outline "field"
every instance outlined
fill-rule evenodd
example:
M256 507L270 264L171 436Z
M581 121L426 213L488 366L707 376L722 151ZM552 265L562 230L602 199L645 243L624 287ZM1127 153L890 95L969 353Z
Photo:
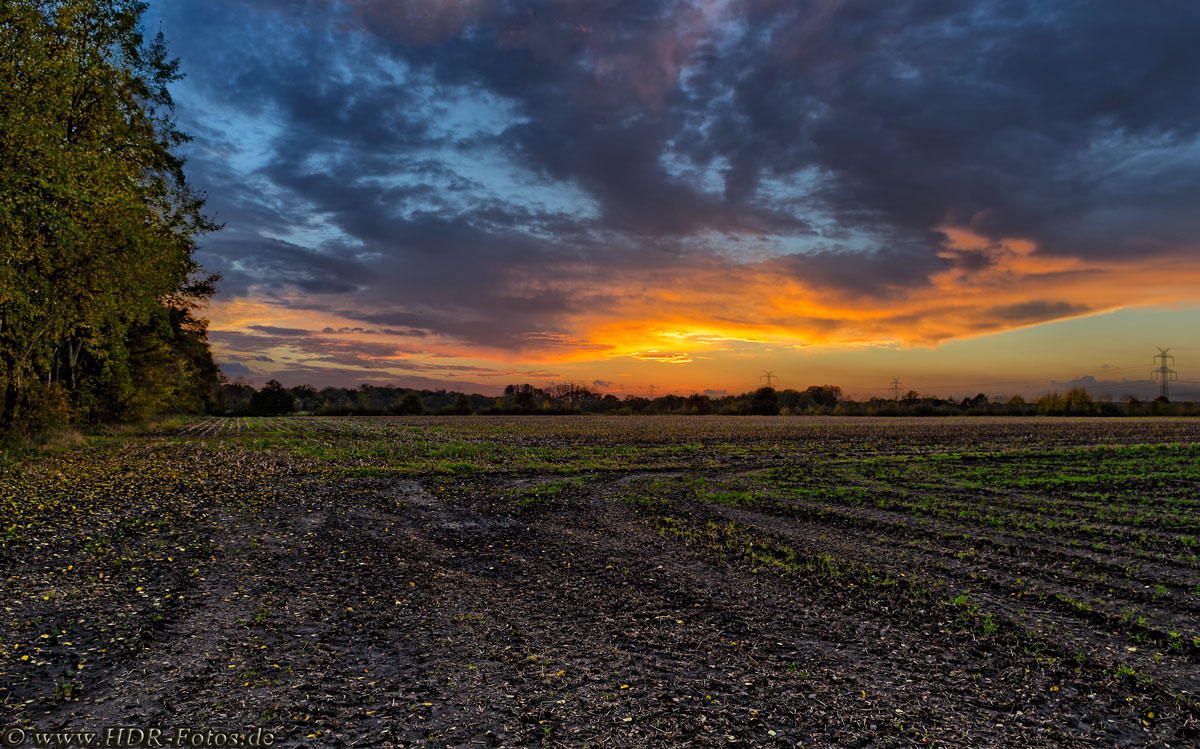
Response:
M114 725L273 730L277 746L540 745L585 746L973 746L1196 745L1200 723L1200 419L863 419L760 417L335 418L199 419L139 437L110 437L6 466L0 473L0 556L4 568L0 630L0 723L81 731Z

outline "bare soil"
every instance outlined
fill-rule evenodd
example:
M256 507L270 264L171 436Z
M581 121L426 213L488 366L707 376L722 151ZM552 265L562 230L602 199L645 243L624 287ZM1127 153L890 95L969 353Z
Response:
M1097 519L1096 507L1120 503L1061 486L974 485L954 472L977 460L1012 461L1016 450L1062 456L1064 450L1140 444L1190 451L1200 425L1176 420L725 420L609 422L567 418L519 421L290 419L284 438L274 421L207 421L141 438L127 438L29 461L4 473L0 669L0 722L7 726L84 730L114 725L273 730L277 746L907 746L1194 746L1197 740L1197 565L1178 541L1196 524L1197 477L1172 467L1145 490L1156 499L1142 523ZM576 449L604 446L688 446L647 463L634 451L610 467L546 470L515 465L411 472L385 458L322 457L296 449L298 444L386 441L433 423L433 442ZM861 459L951 455L961 450L974 456L931 465L920 480L879 478L848 465ZM865 502L790 490L828 485L860 488ZM990 524L963 510L1000 506L1011 524ZM1099 462L1068 456L1045 470L1056 475ZM902 503L931 497L942 514L905 510ZM719 490L753 489L746 501L722 499ZM1172 497L1178 513L1156 516Z

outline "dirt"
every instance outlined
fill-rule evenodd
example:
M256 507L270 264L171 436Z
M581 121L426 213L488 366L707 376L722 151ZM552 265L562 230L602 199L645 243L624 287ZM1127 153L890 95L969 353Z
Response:
M99 449L106 470L74 475L55 458L29 466L6 486L89 507L86 521L59 523L38 515L3 547L4 578L0 705L4 726L91 731L112 725L271 730L278 746L880 746L1190 746L1197 741L1195 652L1134 645L1106 613L1084 617L1052 594L1101 594L1072 563L1083 557L1116 570L1129 564L1120 547L1097 553L1040 535L1027 539L962 523L923 523L909 515L812 503L800 519L774 505L728 507L657 489L670 503L646 509L625 500L642 486L698 475L734 481L761 467L821 460L849 441L863 454L880 454L857 423L833 443L784 455L727 455L708 450L714 444L754 444L713 437L694 458L697 466L563 473L577 482L555 498L528 508L512 499L551 478L518 470L465 475L367 476L328 473L314 460L218 437L223 427L243 437L263 425L213 422ZM927 582L931 596L904 585L872 587L841 577L765 565L737 549L662 530L665 516L702 531L710 521L739 524L771 542ZM1193 568L1160 561L1178 577L1179 595L1157 604L1125 580L1111 594L1148 612L1156 627L1197 631ZM1140 422L1116 440L1108 423L1096 438L1075 433L1021 445L1140 442L1157 428ZM944 600L960 588L1001 623L998 631L984 634ZM891 453L937 453L968 442L955 431L953 439L896 439ZM1008 425L986 437L1005 450L1031 427ZM87 546L102 532L116 539L108 553ZM126 517L143 519L117 538L114 531ZM1200 431L1175 423L1167 438ZM969 553L971 532L991 540ZM1025 588L1050 594L1016 600ZM313 432L338 431L336 419Z

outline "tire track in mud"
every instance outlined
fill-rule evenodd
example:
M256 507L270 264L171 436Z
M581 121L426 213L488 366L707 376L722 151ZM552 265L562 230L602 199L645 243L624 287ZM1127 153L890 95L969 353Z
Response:
M883 534L890 542L920 549L924 539L938 542L946 555L983 548L1008 560L1008 564L1019 567L1041 564L1040 573L1045 575L1055 560L1068 565L1054 567L1057 575L1103 595L1110 588L1123 590L1140 604L1156 602L1155 595L1144 592L1160 582L1172 589L1180 610L1190 613L1200 609L1200 603L1192 592L1199 578L1184 569L1167 565L1159 559L1151 560L1119 556L1123 552L1105 555L1042 535L1016 536L1002 532L986 534L978 527L926 516L919 516L874 508L813 501L783 500L781 505L774 507L757 507L756 511L779 518L781 522L803 522L850 531L859 530L875 535ZM1120 575L1118 579L1101 583L1085 575L1089 571L1099 574ZM1070 565L1081 562L1087 564L1087 570L1075 570ZM1036 558L1029 554L1030 550L1040 552ZM951 545L963 547L954 552ZM895 535L898 530L902 535L899 540Z
M973 558L969 563L943 551L879 546L851 532L825 525L785 520L747 508L696 504L695 511L702 517L710 516L733 520L815 554L828 553L883 573L916 577L924 584L933 584L949 598L967 589L971 602L982 602L979 608L1031 629L1060 628L1076 652L1104 651L1115 665L1136 665L1138 671L1150 675L1180 691L1194 692L1200 684L1200 671L1195 670L1197 655L1191 647L1173 655L1194 665L1181 670L1177 662L1159 666L1154 657L1154 646L1130 647L1129 630L1118 611L1093 609L1084 613L1067 601L1078 595L1078 589L1056 579L1044 570L1012 567L999 560ZM1137 610L1149 614L1150 623L1142 629L1166 641L1166 631L1178 621L1172 612L1142 607ZM1041 591L1046 597L1021 594Z
M1200 601L1194 592L1200 578L1184 567L1167 563L1169 556L1131 549L1117 539L1111 551L1101 554L1075 543L1054 540L1071 535L1064 530L1054 534L1035 532L1017 536L1003 530L988 532L981 526L957 522L929 514L882 509L855 503L840 503L767 494L769 500L777 503L784 516L832 525L865 526L873 531L902 531L905 535L922 536L942 542L965 541L974 546L990 549L1011 559L1012 564L1025 565L1031 561L1024 549L1032 548L1071 563L1083 562L1095 573L1107 575L1114 574L1124 579L1102 583L1110 587L1123 588L1140 604L1157 602L1152 594L1143 592L1159 583L1171 589L1182 610L1191 612L1200 607ZM1057 574L1071 579L1086 588L1095 589L1098 582L1084 576L1082 571L1059 567ZM896 488L862 480L855 483L869 492L895 496ZM723 476L724 481L738 481L739 474ZM772 509L760 507L757 511L770 513ZM981 500L975 502L974 507L986 504ZM1120 526L1111 526L1112 530L1120 530Z
M277 729L281 746L534 745L919 745L923 737L946 744L1075 746L1195 740L1196 709L1166 692L1191 677L1117 653L1112 663L1133 663L1156 683L1112 679L1103 651L1123 643L1048 604L1037 610L1060 627L1040 640L1044 650L1028 654L1015 626L984 638L954 623L946 606L796 573L775 573L742 561L734 553L657 532L653 514L621 501L638 477L699 474L720 477L779 464L765 451L698 450L688 467L581 473L579 493L528 509L504 498L542 480L535 472L357 479L285 450L244 450L235 419L169 435L129 454L131 467L161 450L181 478L156 487L205 508L215 500L192 477L251 487L245 498L218 502L197 532L213 539L213 548L196 557L181 606L133 658L121 660L55 715L58 721L196 720L233 729L260 723ZM1057 565L1093 553L1046 538L998 535L995 554L960 560L949 553L970 539L943 539L933 550L872 543L883 532L919 541L952 531L980 533L987 529L932 521L926 531L883 512L864 536L860 516L834 503L807 521L769 511L676 501L665 511L736 521L770 536L876 564L881 558L927 569L951 586L967 579L982 608L1012 613L1010 590L1016 575L1074 593L1085 582ZM404 437L408 423L290 419L250 424L254 430L368 441ZM826 439L817 447L789 452L789 460L836 453L848 440ZM1077 644L1097 655L1081 668L1056 660Z
M875 513L873 517L893 517L902 521L928 519L947 526L954 526L954 522L938 516L956 509L974 513L987 509L994 509L1004 512L1007 519L1015 508L1025 520L1040 524L1042 528L1033 532L1040 538L1055 535L1088 536L1119 547L1122 552L1160 563L1167 553L1125 548L1132 543L1143 542L1172 546L1165 551L1182 551L1173 545L1189 535L1156 529L1150 531L1136 530L1124 525L1076 517L1041 513L1037 498L1011 490L993 487L967 491L957 484L945 483L948 492L937 493L938 511L933 512L921 506L916 494L907 489L853 475L846 475L837 482L838 486L851 485L859 487L873 494L909 505L908 509L885 510L846 503L831 503L814 500L792 500L799 504L819 504L829 508L847 508L860 515ZM1079 508L1094 512L1098 503L1078 501ZM978 533L986 527L979 524L962 526ZM995 504L988 503L988 497L1002 497L1001 501ZM1049 526L1046 521L1064 520L1058 526ZM1007 534L1005 530L996 530L996 534Z
M983 584L1009 596L1034 591L1051 599L1040 608L1057 611L1056 617L1068 616L1072 620L1129 632L1128 610L1138 612L1137 632L1146 632L1166 644L1169 631L1188 634L1174 643L1189 658L1196 654L1189 637L1200 631L1197 625L1193 578L1175 568L1161 566L1147 575L1145 562L1139 565L1142 580L1117 580L1100 583L1075 570L1055 564L1055 555L1073 561L1098 558L1071 546L1060 545L1042 536L1014 539L1001 534L979 535L980 529L939 519L861 506L789 498L782 500L782 506L756 506L752 509L713 510L728 515L742 513L754 518L752 524L763 530L778 530L779 525L797 524L809 528L808 539L833 531L847 538L861 535L876 538L895 549L890 555L915 555L933 578L946 573L966 588ZM874 543L869 549L856 539L856 556L874 564L886 561L899 570L896 560L883 559L889 554ZM1149 584L1169 581L1176 599L1172 609L1165 609ZM1126 576L1130 570L1111 557L1103 563L1111 571ZM1089 592L1084 611L1072 603L1082 590ZM971 553L978 561L968 564L952 558L959 553ZM921 537L938 541L939 549L926 549ZM1051 559L1029 554L1030 549L1048 552ZM965 544L977 545L987 552L978 555ZM724 483L736 482L738 475L724 477ZM947 542L962 549L946 548ZM1024 597L1023 604L1037 599Z
M827 599L846 608L830 621L827 615L813 617L825 627L846 629L845 642L855 650L864 644L864 630L892 631L894 637L874 659L857 657L860 666L871 672L860 682L868 693L887 673L898 673L903 683L890 683L896 694L935 690L935 709L925 725L942 727L937 716L953 716L958 725L968 726L972 737L988 735L989 726L1021 725L1021 742L1027 744L1052 721L1058 730L1064 728L1062 709L1080 711L1078 720L1067 728L1067 735L1091 742L1097 740L1096 727L1103 727L1106 712L1120 712L1126 707L1109 698L1072 690L1068 702L1042 697L1055 680L1069 681L1066 667L1042 664L1037 657L1011 650L1005 653L993 652L1004 643L972 642L945 636L944 610L916 608L910 602L890 600L886 605L864 599L856 593L845 603L846 589L806 585L794 576L766 575L748 577L756 582L774 580L783 586L798 585L784 593L809 604ZM893 710L903 710L907 708L902 695ZM982 743L1005 743L998 734ZM1100 675L1094 663L1086 667L1096 677ZM778 530L778 526L767 520L766 530ZM689 553L677 548L675 553Z

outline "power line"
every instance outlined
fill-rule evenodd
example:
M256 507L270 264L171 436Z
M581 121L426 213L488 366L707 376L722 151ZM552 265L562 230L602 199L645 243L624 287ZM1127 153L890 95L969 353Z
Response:
M1050 377L1000 381L980 381L968 383L955 383L951 385L943 384L927 384L920 387L931 389L943 389L987 387L1002 385L1041 384L1053 384L1058 382L1082 378L1077 374L1069 374L1058 377ZM1112 368L1101 370L1102 375L1106 376L1139 369L1145 365L1134 365L1118 368Z
M1152 379L1157 379L1160 383L1160 398L1169 399L1169 389L1168 384L1170 380L1177 380L1177 374L1175 370L1169 368L1167 361L1170 360L1173 365L1175 357L1169 354L1170 349L1158 347L1159 353L1152 357L1159 362L1159 366L1150 372Z

